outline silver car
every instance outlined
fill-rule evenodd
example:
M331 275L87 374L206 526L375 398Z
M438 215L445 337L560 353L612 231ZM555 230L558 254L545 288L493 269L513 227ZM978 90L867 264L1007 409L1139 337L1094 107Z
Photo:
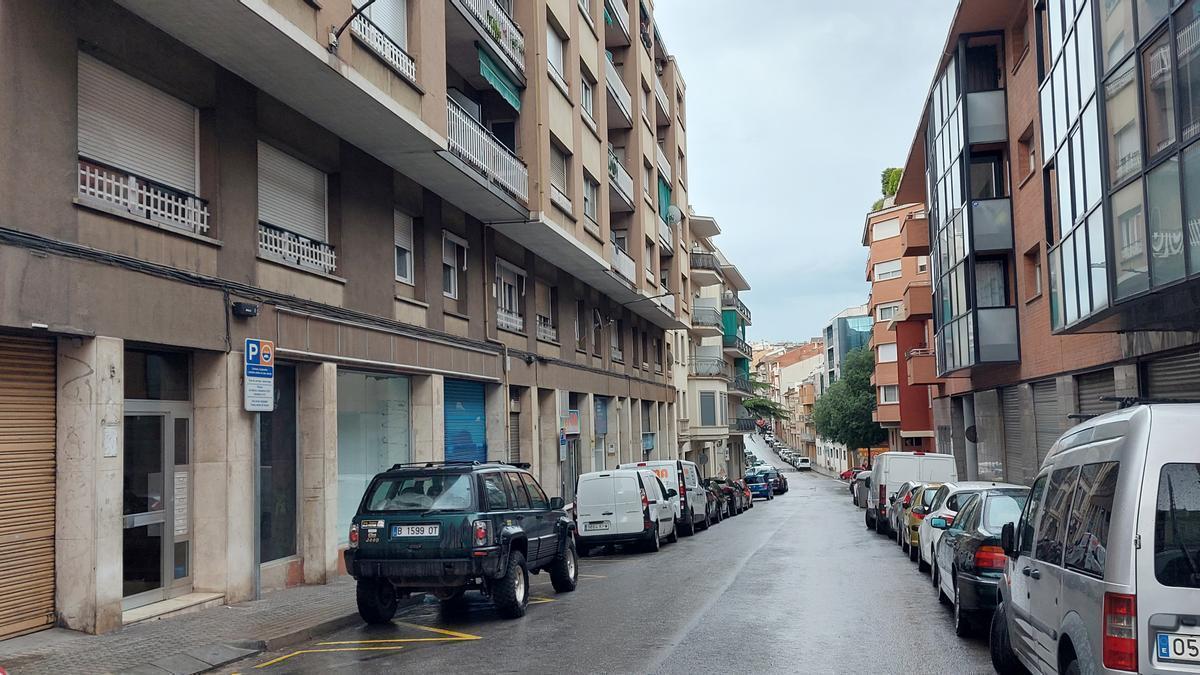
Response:
M1091 419L1067 432L1049 451L1018 522L1004 526L1001 539L1006 556L1004 578L990 636L993 663L999 673L1019 672L1018 662L1035 673L1200 673L1200 455L1196 445L1200 432L1200 404L1156 404L1136 406Z

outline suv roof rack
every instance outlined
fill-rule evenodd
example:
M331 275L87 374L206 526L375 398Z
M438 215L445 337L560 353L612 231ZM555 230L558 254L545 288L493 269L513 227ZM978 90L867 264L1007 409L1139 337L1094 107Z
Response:
M1124 409L1137 405L1164 404L1191 404L1200 403L1200 399L1184 399L1162 398L1135 396L1122 397L1116 396L1101 396L1098 400L1118 403L1120 409Z
M497 462L503 465L511 466L522 469L527 470L531 469L531 463L527 462Z
M453 460L449 461L444 460L440 461L412 462L395 464L388 470L398 470L406 468L432 468L438 466L470 466L481 465L480 462L473 460L468 461L462 460Z

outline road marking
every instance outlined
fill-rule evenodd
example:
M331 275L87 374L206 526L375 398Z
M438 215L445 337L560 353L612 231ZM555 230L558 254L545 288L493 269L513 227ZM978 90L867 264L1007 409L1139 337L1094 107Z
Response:
M320 653L365 651L397 651L404 648L399 646L392 647L349 647L299 650L264 663L254 666L255 669L260 669L272 666L297 656L305 654Z
M608 576L601 575L589 574L585 574L581 573L577 576L582 579L584 578L591 579L604 579Z
M318 642L318 646L334 645L381 644L428 642L448 642L481 640L481 636L444 629L403 622L393 622L397 625L425 631L446 636L447 637L413 638L403 638L372 640L345 641Z
M550 603L556 601L555 599L546 597L531 597L528 603L529 605Z

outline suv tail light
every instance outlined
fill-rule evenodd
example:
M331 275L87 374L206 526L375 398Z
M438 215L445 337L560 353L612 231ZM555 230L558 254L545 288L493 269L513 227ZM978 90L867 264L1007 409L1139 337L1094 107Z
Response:
M491 533L490 522L486 520L475 520L472 525L473 541L473 546L478 547L487 546L491 544Z
M351 524L349 532L349 548L354 549L358 547L359 541L359 533L357 524Z
M1004 569L1006 556L1002 548L992 545L979 546L974 555L974 564L977 569L982 570L991 570L996 571Z
M1136 672L1138 665L1136 630L1136 595L1105 593L1104 600L1103 664L1105 668Z

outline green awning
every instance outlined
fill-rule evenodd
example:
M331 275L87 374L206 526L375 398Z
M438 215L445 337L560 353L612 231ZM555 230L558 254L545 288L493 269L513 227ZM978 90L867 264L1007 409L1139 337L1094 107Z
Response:
M604 18L605 24L609 26L614 25L614 20L607 7L604 7Z
M480 73L493 87L518 113L521 108L521 104L519 88L507 77L484 50L478 48L478 53L480 64Z

